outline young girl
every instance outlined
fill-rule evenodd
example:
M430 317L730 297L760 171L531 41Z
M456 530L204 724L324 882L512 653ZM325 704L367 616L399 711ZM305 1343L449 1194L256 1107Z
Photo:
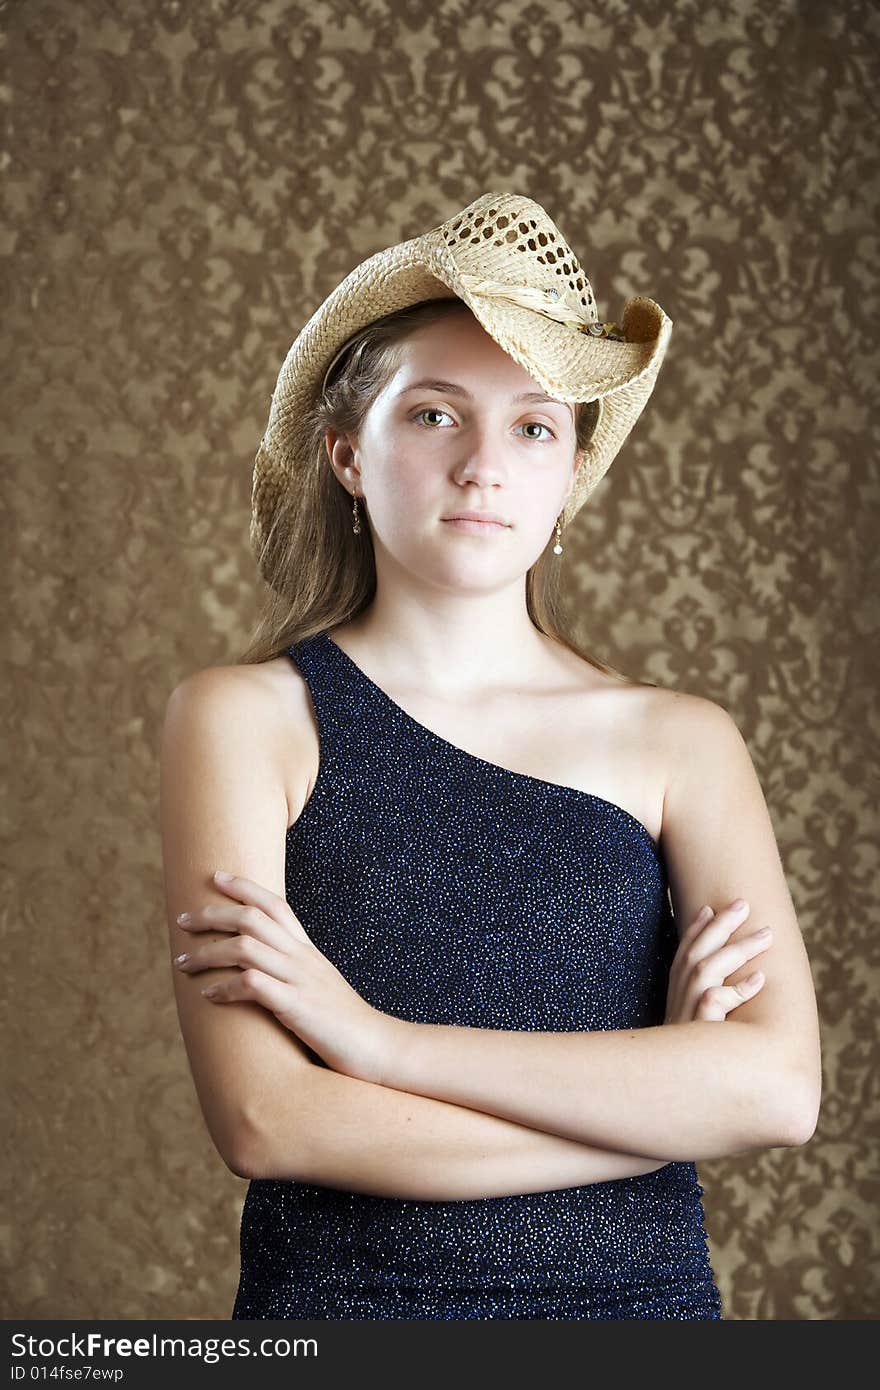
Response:
M590 286L559 230L537 203L514 194L487 194L432 232L369 258L332 293L297 337L282 367L255 467L252 541L271 595L259 634L240 664L191 674L169 699L162 748L162 832L177 1005L197 1092L213 1142L232 1171L251 1180L242 1212L241 1271L233 1318L412 1319L721 1318L721 1302L709 1259L696 1160L808 1141L816 1125L822 1071L811 973L763 796L743 738L722 705L620 676L567 633L558 595L562 531L611 464L652 390L672 324L652 299L629 300L622 325L599 323Z

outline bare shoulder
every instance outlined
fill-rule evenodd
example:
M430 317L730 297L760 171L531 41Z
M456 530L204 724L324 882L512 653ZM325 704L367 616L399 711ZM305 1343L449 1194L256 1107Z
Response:
M287 658L282 656L269 661L254 663L235 663L206 667L193 671L181 679L178 687L187 686L193 689L197 687L207 690L214 687L231 691L237 688L241 691L271 691L273 686L272 671L287 662Z
M306 712L308 691L301 674L288 658L283 655L264 662L222 665L200 669L183 678L172 694L183 692L197 699L208 701L217 706L228 705L230 718L246 719L250 716L258 716L250 726L255 737L272 736L279 731L289 729L291 718Z
M180 693L190 697L212 700L217 702L228 701L233 704L237 703L266 702L270 684L261 676L262 666L229 664L198 669L184 676L172 692L175 697Z
M237 742L249 741L260 761L265 757L278 767L284 784L289 810L288 825L298 816L309 796L317 774L318 750L317 730L308 687L299 670L286 654L262 662L234 664L203 668L186 676L171 695L193 700L216 721L234 730Z
M651 690L651 717L655 721L662 740L669 750L673 765L669 771L674 771L674 763L689 752L692 760L698 742L700 754L710 754L714 751L723 756L725 743L731 739L742 738L736 722L724 706L710 698L669 688L658 687Z
M219 724L227 722L238 739L252 739L257 743L273 737L278 718L278 693L272 680L265 670L265 665L227 665L203 668L187 674L171 692L168 705L184 705L193 708L194 713Z
M649 703L651 713L652 743L662 769L663 803L662 825L666 827L675 808L692 804L694 789L699 786L726 784L730 776L751 768L751 756L744 738L735 720L723 705L707 697L671 689L657 688L651 692L653 698Z
M621 714L620 728L630 735L633 747L638 750L642 767L653 770L665 800L667 792L684 770L694 770L698 763L703 769L718 765L730 751L732 741L741 741L738 728L726 708L708 698L669 687L648 684L634 685L614 684L608 687Z

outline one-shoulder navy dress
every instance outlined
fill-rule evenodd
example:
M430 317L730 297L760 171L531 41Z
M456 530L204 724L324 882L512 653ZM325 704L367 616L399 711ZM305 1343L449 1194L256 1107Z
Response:
M317 783L286 841L286 898L311 939L370 1005L408 1021L508 1030L571 1031L626 1029L662 1024L669 968L677 942L662 851L645 826L630 813L600 796L500 767L453 745L406 714L325 632L292 645L287 652L309 686L318 725L320 754ZM709 1256L696 1164L674 1160L645 1175L534 1193L459 1200L401 1200L289 1180L253 1179L248 1186L241 1219L241 1268L233 1319L721 1319L721 1303Z

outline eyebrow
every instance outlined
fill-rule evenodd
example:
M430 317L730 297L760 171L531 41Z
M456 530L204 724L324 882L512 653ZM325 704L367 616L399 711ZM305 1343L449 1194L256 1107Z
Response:
M429 379L425 378L404 387L396 393L397 397L418 389L438 390L448 394L453 394L470 398L470 392L461 384L439 379ZM510 397L511 403L528 402L540 402L563 406L570 409L569 403L558 400L549 396L542 392L530 391Z

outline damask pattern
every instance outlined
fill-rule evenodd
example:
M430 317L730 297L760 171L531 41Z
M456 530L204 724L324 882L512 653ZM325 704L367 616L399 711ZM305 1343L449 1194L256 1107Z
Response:
M180 1040L168 970L157 809L157 740L168 692L189 670L234 660L257 614L258 580L246 540L252 464L278 368L293 337L327 292L364 256L436 224L489 188L519 190L541 201L575 247L607 320L636 292L656 297L676 326L649 408L566 540L564 562L581 638L623 671L722 702L743 730L761 777L814 972L823 1033L824 1093L818 1132L808 1145L700 1164L712 1255L728 1318L859 1319L877 1316L877 858L876 709L877 477L871 423L877 400L879 10L867 0L638 0L500 0L317 0L307 6L275 0L9 0L3 8L3 496L7 594L5 713L14 730L16 809L4 818L9 942L4 979L11 1054L3 1121L14 1159L15 1205L5 1250L5 1317L225 1318L234 1298L242 1183L226 1171L203 1126Z

